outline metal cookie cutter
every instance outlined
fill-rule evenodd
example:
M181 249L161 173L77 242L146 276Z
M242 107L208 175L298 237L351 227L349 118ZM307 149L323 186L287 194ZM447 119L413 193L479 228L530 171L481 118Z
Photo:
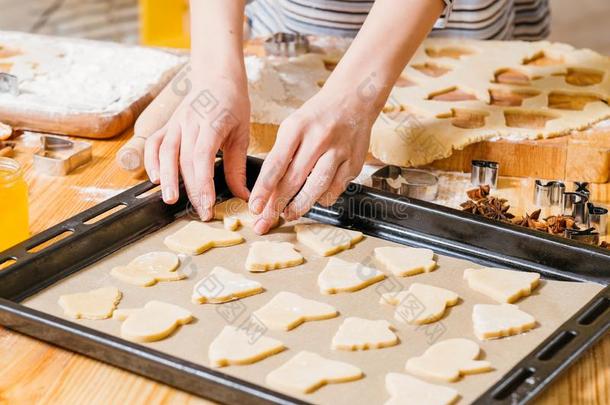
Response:
M574 182L574 191L585 195L586 195L588 199L590 196L590 191L588 187L590 183L586 182Z
M575 192L563 192L562 197L561 211L562 215L573 216L577 223L586 224L587 222L587 213L588 215L587 207L588 197L584 194L579 193Z
M34 154L33 165L35 170L49 175L56 176L66 175L75 169L92 160L92 148L90 143L79 141L72 141L57 136L47 135L41 135L41 148Z
M600 233L596 232L595 228L589 228L584 230L570 229L566 229L564 232L564 236L569 239L576 240L585 243L595 245L599 244Z
M596 206L592 203L588 203L587 206L588 219L587 223L588 227L596 229L600 236L605 236L607 233L607 227L608 209L602 207Z
M15 95L19 95L18 80L17 76L2 72L0 72L0 93L4 92L5 93L9 93Z
M558 181L551 181L544 183L540 180L536 180L534 188L533 204L538 207L542 207L559 206L562 200L562 197L565 191L565 183Z
M389 165L378 170L371 176L373 187L379 189L399 194L408 197L428 201L436 199L438 192L438 177L424 170L405 168Z
M493 188L497 188L498 173L499 169L499 165L497 162L481 160L472 160L471 165L471 182L473 186L485 185L489 185Z
M264 49L268 55L290 57L301 55L309 52L309 41L305 36L297 33L292 33L278 32L266 39L264 43Z

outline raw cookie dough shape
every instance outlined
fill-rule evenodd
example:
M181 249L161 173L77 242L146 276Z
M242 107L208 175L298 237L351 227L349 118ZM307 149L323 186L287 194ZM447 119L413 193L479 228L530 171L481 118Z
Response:
M355 262L349 262L335 257L331 257L318 277L318 285L322 293L327 294L335 294L341 292L355 292L368 286L384 279L386 274L378 270Z
M186 278L185 274L176 270L180 264L180 260L174 253L168 252L152 252L137 257L125 266L119 266L112 268L110 274L114 277L124 282L140 286L150 286L162 281L177 281Z
M282 269L299 265L304 262L304 258L299 252L294 249L294 245L288 242L258 241L251 244L250 249L245 264L246 269L252 272L265 272L269 270Z
M220 266L216 266L207 276L196 284L193 289L192 302L201 304L208 303L222 303L254 295L263 292L263 287L259 282L248 279L240 274L234 273Z
M501 304L497 305L489 304L476 304L473 308L472 318L475 335L481 340L492 339L515 335L528 331L536 326L536 321L534 317L527 313L519 309L516 305L510 304Z
M213 367L222 367L232 365L245 365L255 363L282 351L286 348L281 341L265 336L259 336L253 341L246 330L233 326L227 325L211 343L208 350L208 355L210 362Z
M399 321L414 324L427 324L437 321L442 318L447 308L458 304L459 300L459 296L454 292L443 288L417 283L412 283L408 290L397 292L383 293L379 303L386 303L397 307L395 313L394 318Z
M529 296L532 292L539 284L540 277L539 273L518 271L504 269L484 267L480 269L468 269L464 270L463 278L467 281L470 288L495 300L502 303L512 303L523 297Z
M259 319L270 329L290 331L305 322L329 319L337 316L338 312L333 306L316 301L304 298L294 293L282 291L277 294L266 304L253 313Z
M125 339L137 342L151 342L160 340L165 338L175 331L181 325L189 324L193 318L191 312L179 306L158 301L150 301L141 308L127 309L118 309L114 311L113 318L122 321L121 330L121 336Z
M353 381L360 379L364 375L361 369L350 364L338 361L326 359L317 354L306 351L301 351L281 366L268 374L266 378L266 383L270 386L276 389L307 394L313 392L327 384L341 383Z
M371 320L354 317L348 317L342 323L332 339L332 349L352 351L361 350L378 349L393 346L398 344L399 340L397 336L393 331L392 325L385 320Z
M64 311L65 315L73 318L80 319L79 318L96 320L105 319L111 317L122 296L121 292L116 287L105 287L86 292L63 295L60 296L58 302Z
M223 224L226 229L233 231L237 230L241 226L251 228L253 228L256 222L258 217L250 212L249 207L247 202L237 197L233 197L214 206L214 219L223 220ZM274 225L275 226L280 222L277 220Z
M449 405L455 403L460 395L455 389L439 385L429 383L408 375L399 373L387 373L385 379L385 386L391 398L383 405Z
M374 255L376 260L380 263L381 267L389 271L394 275L403 277L433 271L436 267L436 263L434 259L434 253L431 249L406 247L379 247L374 249Z
M422 356L411 358L407 360L405 368L408 372L421 377L450 382L458 381L462 375L481 373L492 370L489 361L476 360L480 354L480 346L475 342L467 339L457 338L444 340L429 347Z
M242 243L244 239L239 233L231 231L225 229L215 228L198 221L190 221L188 224L173 234L166 237L164 242L167 247L175 251L192 255L198 255L214 247L224 247L231 246Z
M324 224L297 224L294 227L298 241L313 250L318 254L322 256L330 256L342 251L350 248L363 239L363 232L355 231Z

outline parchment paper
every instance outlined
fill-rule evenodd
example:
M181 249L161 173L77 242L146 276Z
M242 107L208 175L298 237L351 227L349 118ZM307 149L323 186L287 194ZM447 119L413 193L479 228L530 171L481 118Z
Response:
M238 326L249 318L250 313L265 304L279 291L289 291L333 305L341 312L336 319L306 323L289 332L267 330L266 335L282 340L289 350L249 366L233 366L219 369L225 373L265 386L265 376L301 350L316 352L328 358L347 362L362 368L365 378L355 382L328 385L309 395L294 395L307 401L328 404L381 404L388 399L383 378L387 372L403 372L407 358L421 355L430 344L444 339L462 337L478 341L473 333L471 317L473 305L477 303L496 303L490 298L470 290L462 276L464 268L481 266L464 260L443 256L438 257L437 271L406 278L391 278L354 293L323 295L318 290L317 277L327 260L297 242L291 224L286 224L264 237L257 236L247 228L240 229L247 242L237 246L213 249L196 257L181 256L183 270L190 276L184 281L159 283L150 287L138 287L116 280L108 274L112 267L127 263L138 255L158 250L167 251L162 239L186 224L187 219L180 219L158 232L126 247L109 257L73 275L26 300L25 305L59 317L65 317L57 302L59 295L85 291L111 285L119 288L124 293L119 308L141 307L149 300L160 300L179 305L192 311L197 320L183 327L167 339L144 345L199 364L208 365L207 352L209 344L228 322ZM543 281L533 295L518 302L519 307L534 316L539 322L538 327L527 333L497 340L479 342L483 351L481 358L490 361L494 368L493 372L467 376L458 382L445 384L458 390L462 397L459 403L464 404L477 398L602 289L600 285L587 283L550 281ZM442 320L426 327L411 326L394 320L394 307L379 304L379 294L404 288L416 281L450 289L458 293L463 300L450 310ZM401 344L389 348L355 352L331 350L331 339L346 316L389 320L397 329ZM205 277L216 264L261 282L266 289L264 293L226 304L193 304L190 298L194 284ZM262 239L293 242L306 258L306 263L296 267L257 274L246 272L244 265L250 242ZM397 245L371 236L352 248L337 255L341 258L370 264L373 247ZM81 324L119 337L121 321L109 320L73 320ZM212 226L223 226L219 221Z

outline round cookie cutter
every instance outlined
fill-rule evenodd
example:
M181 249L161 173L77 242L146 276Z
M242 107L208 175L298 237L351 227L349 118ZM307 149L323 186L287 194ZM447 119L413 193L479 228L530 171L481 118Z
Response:
M408 168L403 168L398 166L388 165L376 171L371 177L373 187L381 190L399 194L406 197L428 201L435 200L438 194L438 177L431 173L425 170Z

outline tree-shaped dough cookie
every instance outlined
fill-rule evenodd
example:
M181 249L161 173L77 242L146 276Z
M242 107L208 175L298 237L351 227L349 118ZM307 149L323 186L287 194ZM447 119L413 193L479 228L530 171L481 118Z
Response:
M192 221L173 234L166 237L164 242L167 247L175 251L192 255L197 255L215 247L221 247L232 246L243 242L244 238L239 233L219 228L213 227L198 221Z
M59 296L59 304L64 311L65 315L77 319L81 318L97 320L111 317L122 296L121 292L116 287L105 287L85 292Z
M403 277L433 271L436 267L436 263L434 259L434 253L431 249L404 247L379 247L374 249L374 254L375 258L383 268L389 271L396 276Z
M223 220L224 228L233 231L237 230L241 226L251 228L253 228L258 218L250 212L247 202L239 198L233 197L214 206L214 218L216 219ZM274 226L278 224L280 220L277 220Z
M338 312L333 306L316 301L304 298L296 294L289 292L279 292L265 305L253 313L259 319L270 329L283 330L287 331L295 328L304 322L329 319L337 316Z
M220 266L216 266L210 273L210 274L196 284L193 289L192 301L195 303L221 303L235 300L263 292L263 287L259 282L246 278L240 274L234 273Z
M341 292L353 292L359 290L384 279L386 275L379 270L354 262L350 262L337 258L331 257L318 277L318 284L321 292L325 294L333 294Z
M533 316L519 309L516 305L510 304L501 304L497 305L489 304L476 304L473 308L472 317L475 335L481 340L498 338L508 336L520 334L536 327L536 321Z
M352 351L359 350L377 349L396 345L399 341L397 335L393 332L391 324L385 320L371 320L354 317L348 317L343 322L332 339L332 345L333 349Z
M512 303L523 297L529 296L534 289L538 286L540 277L539 273L518 271L486 267L479 269L466 269L464 272L464 279L467 280L469 287L476 291L486 295L495 300L502 303Z
M333 255L341 251L348 249L364 238L362 232L340 228L325 224L298 224L294 227L298 241L318 254L322 256L328 256Z
M208 351L208 355L211 365L215 367L222 367L232 365L242 365L251 364L257 362L284 350L285 346L281 341L265 336L257 336L253 338L248 334L246 330L233 326L227 324L211 344Z
M387 373L385 380L386 389L390 395L390 399L384 405L449 405L455 403L459 396L458 392L454 389L439 385L429 383L408 375L399 373Z
M252 272L264 272L270 270L280 269L299 265L304 262L304 258L299 252L294 249L294 245L287 242L258 241L251 244L245 265L246 269Z

